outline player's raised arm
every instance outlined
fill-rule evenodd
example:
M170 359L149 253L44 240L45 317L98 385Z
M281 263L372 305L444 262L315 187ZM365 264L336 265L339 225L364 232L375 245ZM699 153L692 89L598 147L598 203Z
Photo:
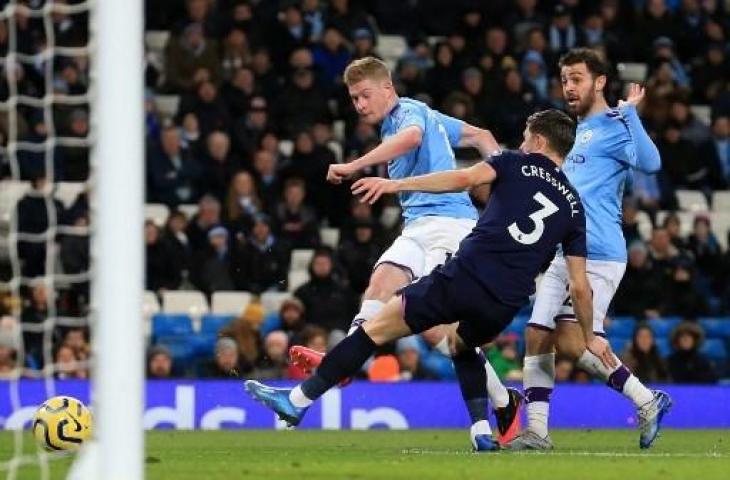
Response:
M502 149L491 132L490 130L484 129L465 123L462 132L460 146L472 147L478 149L482 157L486 157L498 154Z
M474 186L493 182L497 175L493 167L486 162L479 162L469 168L446 171L395 180L372 177L360 179L352 185L352 192L356 195L362 195L361 202L375 203L382 195L408 191L417 191L438 193L463 191Z
M440 112L436 112L440 122L443 126L446 132L449 142L452 147L470 147L478 149L482 157L494 155L500 152L501 148L490 130L480 128Z
M629 86L629 91L626 100L619 100L619 107L632 139L629 155L635 168L648 173L653 173L658 172L661 168L661 159L657 147L647 133L638 115L636 108L638 104L642 101L645 95L645 88L633 83Z
M330 165L327 177L327 180L333 183L339 183L344 179L370 166L386 163L420 146L422 140L423 132L419 126L413 125L401 130L394 135L388 138L379 145L363 156L347 164L338 164Z

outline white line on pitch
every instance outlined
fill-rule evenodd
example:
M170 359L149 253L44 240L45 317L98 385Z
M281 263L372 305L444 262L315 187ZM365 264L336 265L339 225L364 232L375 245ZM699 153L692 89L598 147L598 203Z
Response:
M698 453L662 453L600 452L574 451L551 451L547 452L535 451L528 451L514 452L504 451L504 453L515 455L532 456L553 456L596 457L623 458L658 457L665 458L730 458L730 454L716 452ZM400 452L406 454L437 455L472 455L472 452L465 451L447 450L409 449L405 449Z

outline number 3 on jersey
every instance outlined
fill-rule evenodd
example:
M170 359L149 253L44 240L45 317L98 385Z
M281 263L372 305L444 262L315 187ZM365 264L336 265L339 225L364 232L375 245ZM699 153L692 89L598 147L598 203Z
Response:
M515 221L508 226L508 231L514 240L525 245L531 245L535 243L540 239L544 232L544 220L560 210L556 205L540 192L537 192L533 198L543 207L528 216L534 223L535 227L531 232L527 233L521 231Z

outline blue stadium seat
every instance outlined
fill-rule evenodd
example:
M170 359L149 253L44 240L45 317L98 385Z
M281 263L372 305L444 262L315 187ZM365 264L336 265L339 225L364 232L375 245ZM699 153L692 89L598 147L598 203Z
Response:
M649 320L648 324L654 333L655 337L661 338L670 336L675 327L683 321L680 317L663 317L661 318L653 319Z
M173 359L173 369L179 373L184 372L187 367L190 363L195 354L194 336L191 334L189 335L172 335L160 336L155 343L158 345L164 346L169 349Z
M183 314L165 314L161 313L152 316L152 333L153 343L156 343L160 337L171 336L178 336L193 335L192 319L187 315Z
M456 376L451 358L448 357L437 352L431 352L421 357L421 361L423 368L435 374L440 380L452 380L456 378Z
M216 333L211 334L209 333L201 333L190 338L190 342L192 346L194 356L208 359L214 357L215 346L218 336Z
M619 356L621 356L628 346L631 341L631 337L619 336L609 336L608 340L614 352Z
M717 362L722 363L727 359L727 350L724 341L720 339L706 339L700 351L712 359Z
M726 338L730 339L730 318L726 317L704 317L700 319L700 324L704 330L707 337L710 338Z
M202 316L201 321L201 334L218 334L219 331L230 323L235 317L234 315L226 314L207 314Z
M655 338L655 342L657 346L660 355L665 358L672 353L672 349L671 344L668 338Z
M623 316L625 317L612 317L607 331L607 335L621 337L633 337L633 333L636 326L636 321L634 317Z
M517 315L509 325L505 329L502 333L515 333L521 337L523 337L525 328L531 316Z

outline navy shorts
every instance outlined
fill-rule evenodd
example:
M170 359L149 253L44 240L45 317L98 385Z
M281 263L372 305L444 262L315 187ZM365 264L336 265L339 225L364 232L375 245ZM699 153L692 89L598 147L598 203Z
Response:
M468 347L477 347L495 339L513 319L520 308L506 305L500 302L455 261L451 261L444 267L438 267L429 274L401 290L405 321L413 333L420 333L438 325L459 322L457 332Z

